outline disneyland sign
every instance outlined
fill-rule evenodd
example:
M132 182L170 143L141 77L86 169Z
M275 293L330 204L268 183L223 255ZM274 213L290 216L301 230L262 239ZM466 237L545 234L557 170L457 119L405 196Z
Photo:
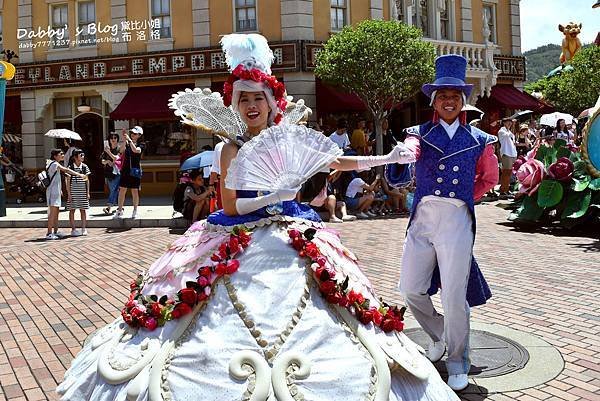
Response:
M43 63L21 64L16 65L16 73L13 81L8 81L9 88L38 88L60 86L81 85L93 83L109 83L123 81L139 81L191 76L196 77L227 73L227 68L224 55L220 48L189 50L173 52L159 52L125 56L87 59L79 59L75 61L63 61ZM299 71L299 44L295 42L271 44L275 58L272 70L280 72Z

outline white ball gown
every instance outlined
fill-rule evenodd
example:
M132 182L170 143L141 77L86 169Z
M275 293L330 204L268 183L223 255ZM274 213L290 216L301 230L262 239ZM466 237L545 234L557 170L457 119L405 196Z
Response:
M399 330L397 319L386 326L382 313L359 314L359 303L364 311L386 311L373 292L370 282L359 269L356 257L342 245L336 233L326 228L312 210L291 200L283 203L281 214L271 215L263 208L249 215L230 217L218 212L195 224L181 237L132 285L132 294L119 318L90 336L57 389L63 400L80 401L168 400L187 401L202 399L220 401L243 400L344 400L439 401L458 400L417 346ZM256 195L239 191L238 196ZM324 284L332 280L336 286ZM328 272L324 278L323 265Z

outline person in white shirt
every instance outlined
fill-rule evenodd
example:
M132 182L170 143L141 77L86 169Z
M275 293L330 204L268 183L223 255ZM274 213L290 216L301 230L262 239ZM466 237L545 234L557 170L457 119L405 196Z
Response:
M510 180L512 173L512 167L517 157L517 151L515 143L515 135L511 132L511 127L513 123L510 118L504 118L502 121L503 126L499 129L498 136L500 145L501 161L501 166L500 191L500 198L508 198L510 195Z
M350 140L347 133L347 122L344 118L337 121L337 128L329 137L333 142L337 144L340 149L344 150L349 149L351 145Z
M368 211L375 197L373 192L379 181L379 175L371 185L367 184L364 180L366 177L365 171L363 171L349 183L345 195L345 201L347 206L351 209L357 211L356 216L360 219L364 219L376 216ZM364 190L368 193L363 193Z

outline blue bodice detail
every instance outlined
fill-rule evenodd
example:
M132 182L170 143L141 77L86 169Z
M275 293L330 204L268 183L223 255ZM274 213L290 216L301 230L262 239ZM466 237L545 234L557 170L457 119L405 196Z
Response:
M262 219L274 216L267 212L265 206L249 214L236 216L229 216L225 214L223 210L219 210L209 215L207 219L208 223L223 226L231 226L253 222ZM279 214L289 217L298 218L316 222L321 222L319 215L309 206L305 204L301 204L295 201L285 201L283 204L283 211ZM237 191L237 198L247 198L258 197L257 192L253 191Z

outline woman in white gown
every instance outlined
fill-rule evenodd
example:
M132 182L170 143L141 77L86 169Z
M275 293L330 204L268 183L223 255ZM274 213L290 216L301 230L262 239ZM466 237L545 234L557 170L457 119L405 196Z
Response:
M131 295L118 319L98 331L86 342L57 390L64 400L221 400L395 400L445 401L458 399L413 342L402 333L402 310L388 306L376 298L369 282L358 267L356 257L341 244L336 234L326 228L311 209L294 201L296 189L282 190L264 196L226 188L227 171L242 145L279 119L286 103L283 86L270 73L271 54L265 39L257 35L228 35L223 42L232 75L225 87L225 104L231 103L248 127L244 136L223 146L221 158L223 209L195 224L181 237L146 272L131 283ZM331 167L350 170L406 160L401 145L385 157L335 157ZM252 57L237 58L240 46L250 50Z

